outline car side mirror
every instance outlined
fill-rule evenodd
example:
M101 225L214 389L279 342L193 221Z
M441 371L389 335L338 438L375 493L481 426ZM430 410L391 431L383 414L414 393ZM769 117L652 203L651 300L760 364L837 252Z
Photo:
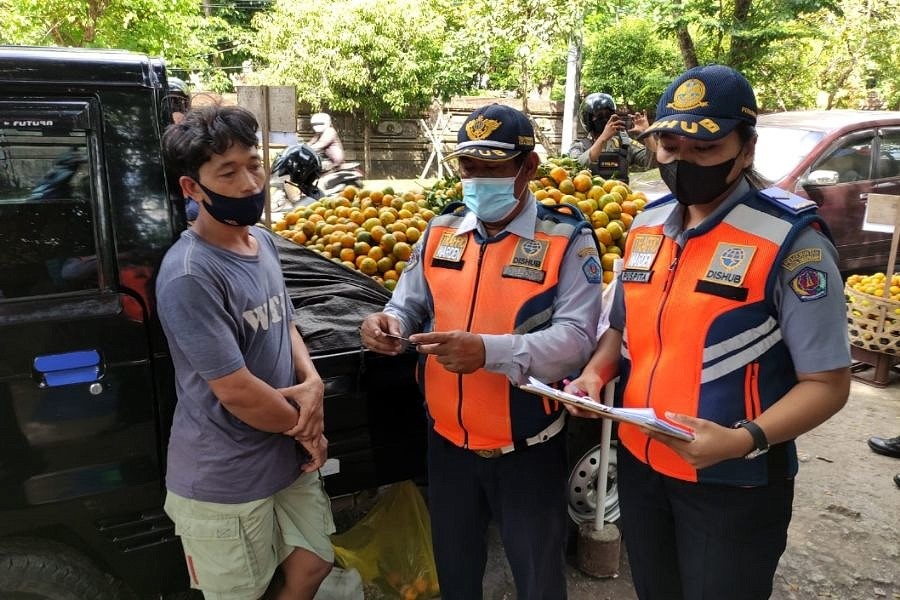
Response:
M839 174L837 171L829 170L815 170L810 173L803 179L801 183L803 186L810 185L818 186L831 185L836 185L839 181Z

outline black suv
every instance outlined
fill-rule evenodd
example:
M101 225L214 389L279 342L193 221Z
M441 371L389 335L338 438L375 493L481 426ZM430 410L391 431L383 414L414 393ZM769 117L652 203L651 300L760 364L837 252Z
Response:
M186 226L183 203L166 176L161 157L161 133L171 120L163 62L128 52L10 47L0 47L0 374L0 596L56 599L156 597L183 590L187 585L181 547L163 510L165 451L175 398L172 363L156 316L152 291L155 270L167 248ZM342 494L424 474L424 421L421 396L413 380L415 356L382 357L359 350L359 321L386 301L388 293L368 279L278 237L285 274L297 312L297 321L326 385L326 434L331 442L325 482L330 495Z

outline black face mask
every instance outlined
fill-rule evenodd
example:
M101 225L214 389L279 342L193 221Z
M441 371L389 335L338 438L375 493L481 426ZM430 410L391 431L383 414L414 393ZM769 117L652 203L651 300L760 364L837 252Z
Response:
M224 224L236 227L254 225L260 220L265 204L265 188L259 192L246 197L239 198L227 196L216 193L197 181L198 184L208 197L209 201L204 203L206 209L213 218Z
M694 163L682 160L678 160L658 165L661 177L680 204L689 205L705 204L712 201L726 191L732 183L727 182L727 177L734 165L737 157L718 164L709 166L701 166Z

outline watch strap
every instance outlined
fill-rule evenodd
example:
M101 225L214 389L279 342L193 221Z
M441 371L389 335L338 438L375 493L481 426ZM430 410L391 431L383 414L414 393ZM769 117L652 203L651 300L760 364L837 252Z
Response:
M735 424L735 428L741 427L745 429L751 434L754 444L754 449L743 457L749 459L755 458L768 451L769 447L769 442L762 428L754 422L749 420L741 420Z

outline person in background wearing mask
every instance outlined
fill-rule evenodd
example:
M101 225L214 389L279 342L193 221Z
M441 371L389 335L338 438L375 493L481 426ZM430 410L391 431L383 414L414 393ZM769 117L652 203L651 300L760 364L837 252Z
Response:
M293 322L291 303L284 282L276 248L268 231L254 226L262 214L267 177L256 144L257 121L246 109L233 106L206 106L191 109L180 123L168 126L163 138L166 162L178 177L183 194L197 199L200 211L193 227L183 232L164 257L156 284L158 312L173 357L178 398L168 447L165 509L183 543L192 588L202 589L207 598L232 599L261 598L278 566L282 567L285 583L273 598L311 599L333 564L333 553L329 537L334 529L329 503L318 470L326 459L327 441L323 434L323 383Z
M694 441L685 442L624 424L619 425L618 473L622 528L638 598L759 600L769 598L776 566L785 548L798 463L794 439L824 422L843 407L850 391L850 358L842 282L836 263L837 255L812 202L776 188L759 191L752 172L756 141L757 103L751 86L741 74L726 66L710 65L687 70L667 88L658 103L656 122L644 133L657 136L657 157L662 177L673 194L647 206L631 226L608 329L583 374L565 388L598 399L602 386L620 373L621 405L653 408L659 416L694 430Z
M402 351L406 343L392 336L410 336L421 356L419 384L423 386L430 426L428 450L429 498L434 548L442 599L451 600L481 598L486 556L486 528L491 517L497 521L520 600L561 599L566 597L564 554L567 530L565 410L514 387L532 376L553 383L582 367L593 349L600 308L601 272L597 246L589 225L581 219L537 203L528 186L539 164L532 125L521 111L493 103L470 114L458 132L458 145L448 159L458 158L465 206L454 205L430 222L384 311L366 317L361 328L362 343L378 352L394 355Z
M593 174L608 179L617 179L627 183L629 179L629 169L633 167L640 172L657 166L654 155L656 148L655 138L648 138L645 146L632 140L626 131L626 122L617 114L615 100L607 93L592 93L585 98L580 109L580 121L589 137L576 141L569 149L569 156L576 159L582 168L590 169ZM648 122L645 111L631 115L633 126L631 133L640 134L648 128Z
M332 123L330 115L326 113L314 113L309 120L315 134L307 144L324 157L322 167L324 172L328 172L342 165L344 161L344 152L342 144L337 132Z

